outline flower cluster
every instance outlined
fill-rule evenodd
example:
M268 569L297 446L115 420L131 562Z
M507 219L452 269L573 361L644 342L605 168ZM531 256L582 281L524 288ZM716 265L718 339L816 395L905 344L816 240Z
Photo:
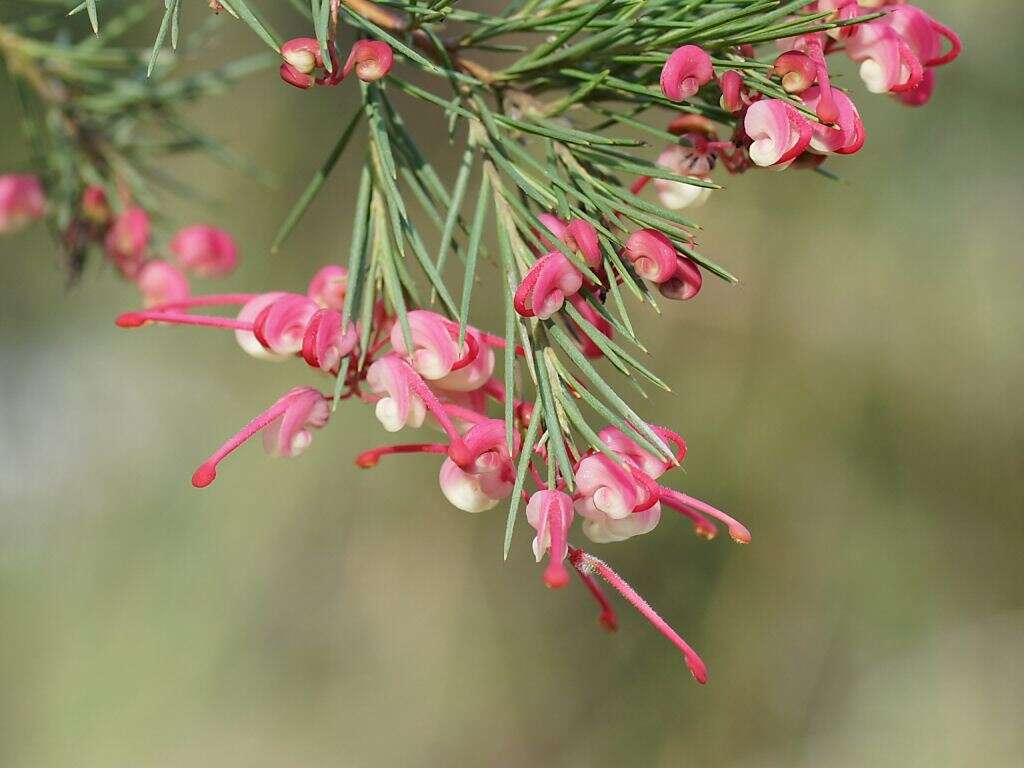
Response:
M704 683L708 673L698 654L606 563L575 545L577 535L600 547L652 532L668 509L680 514L700 537L714 538L722 526L737 543L750 541L749 529L724 512L674 487L687 447L680 434L639 417L602 370L669 389L627 346L647 352L635 333L624 295L656 307L656 299L689 300L701 293L707 275L736 280L696 246L697 225L678 212L710 200L719 163L732 175L755 169L817 168L827 157L858 153L866 141L865 126L851 95L834 83L829 65L845 52L869 90L918 106L932 97L935 70L960 55L957 34L903 0L817 0L781 4L720 0L667 10L663 3L542 4L526 14L515 3L498 16L470 12L445 4L378 4L370 0L320 0L309 6L290 4L312 22L312 35L280 42L253 12L238 15L276 52L270 59L285 82L301 89L337 85L354 72L362 100L280 230L274 248L291 233L345 150L360 120L367 121L365 163L353 196L355 213L349 264L322 267L301 292L192 295L185 273L214 278L231 272L239 258L232 237L213 225L188 226L169 239L165 258L155 257L140 169L125 175L120 158L102 158L102 149L121 135L90 143L77 124L52 122L50 140L64 142L88 174L65 162L43 173L54 190L85 190L47 198L35 176L0 176L0 232L13 231L45 215L56 223L70 255L92 244L142 293L142 309L118 316L118 326L187 325L231 330L241 350L261 360L301 360L333 384L325 391L307 385L290 389L204 459L191 476L195 488L211 486L227 457L258 434L272 456L301 455L344 399L367 403L386 432L428 429L427 438L363 450L354 461L365 469L402 454L432 455L442 496L458 509L477 515L506 504L506 557L522 503L546 586L564 588L573 573L600 604L600 625L613 630L618 623L598 580L613 588L681 651L694 678ZM444 111L453 141L461 129L466 143L454 184L444 183L390 96L397 93ZM475 290L495 283L480 278L477 265L499 260L506 321L501 337L468 324ZM389 73L398 59L452 89L445 96ZM616 125L668 141L654 160L630 153L646 142L607 131ZM127 103L136 114L150 103L123 84L90 103ZM45 69L39 43L8 36L20 61ZM39 78L27 79L43 105L62 110L66 102ZM445 281L451 254L463 262L461 302ZM343 61L336 37L342 15L358 38ZM155 93L189 93L223 80L204 76ZM435 224L441 239L433 259L418 220ZM511 61L495 72L471 57L484 50ZM638 119L657 107L670 113L657 128ZM475 170L479 178L471 217L462 211ZM163 28L176 28L178 3L167 5ZM520 45L530 34L545 36L534 49ZM187 132L179 141L207 144L201 134ZM433 294L428 309L420 293L425 278ZM490 221L495 224L496 251L484 235ZM442 37L445 20L466 26ZM233 4L210 3L234 16ZM113 207L103 188L119 192ZM162 122L169 101L154 109Z
M204 224L186 226L177 232L169 242L167 259L153 255L151 216L142 207L127 203L115 214L104 190L97 186L88 186L83 190L76 217L62 235L78 248L92 243L102 247L108 261L124 278L137 286L146 307L185 301L191 294L186 272L200 278L222 277L231 273L238 264L238 249L232 237L221 228ZM16 232L46 214L46 200L42 185L34 175L0 175L0 234Z
M496 351L505 348L505 340L470 326L461 335L458 324L433 311L410 310L406 327L379 302L368 328L342 318L349 277L345 267L329 265L315 274L304 293L225 294L176 298L119 316L116 323L125 329L154 324L205 326L232 330L241 349L255 357L272 361L298 357L323 374L344 378L339 400L356 399L372 405L382 428L391 433L426 426L441 430L442 441L407 443L365 450L355 459L358 466L370 469L388 455L422 453L440 456L438 483L443 496L457 509L476 514L489 510L512 495L524 447L518 429L509 436L504 420L489 415L490 405L502 406L508 394L494 375ZM550 560L542 578L550 588L567 584L566 559L601 602L603 625L614 627L614 615L590 576L601 574L682 650L695 677L703 682L707 674L700 659L627 585L600 561L568 544L570 528L578 515L582 535L596 543L619 542L655 529L665 505L691 520L697 533L709 539L717 535L717 523L724 523L735 541L749 542L749 531L731 517L700 500L660 484L661 477L682 462L687 449L681 436L667 429L647 424L664 444L674 446L670 460L648 451L634 425L609 426L599 432L602 447L574 457L571 478L556 476L546 481L531 461L529 469L535 492L522 491L528 523L537 531L532 548L539 562L546 553ZM199 489L214 482L220 463L248 440L262 432L264 446L271 455L294 457L309 447L314 431L329 422L334 397L311 387L298 387L284 394L205 459L193 474L192 484ZM533 417L533 404L517 401L512 403L518 427L527 429ZM196 314L194 308L239 305L236 317ZM532 453L542 462L547 461L549 447L535 446Z
M383 78L391 70L394 56L391 46L387 42L362 39L354 44L343 66L339 63L333 43L329 47L331 66L329 70L325 66L320 44L315 38L293 38L281 46L282 63L279 71L282 81L304 90L317 85L334 86L339 84L354 70L356 75L361 81L369 83Z
M687 177L687 181L656 179L653 183L663 206L673 210L704 205L712 189L711 172L720 158L729 172L740 173L752 165L780 170L790 166L817 167L829 154L846 155L859 152L867 136L859 113L850 95L831 84L827 56L843 52L858 65L861 78L870 93L889 93L908 106L927 104L933 93L935 69L956 59L962 48L957 34L905 0L820 0L808 4L807 10L832 14L832 20L847 24L777 41L782 51L771 68L771 83L796 100L769 97L769 89L754 90L746 86L739 70L723 66L716 76L710 55L697 45L683 45L669 56L661 72L661 91L671 101L685 101L714 80L721 95L721 107L738 120L730 141L720 141L712 123L702 116L682 115L667 127L683 141L667 146L656 163L675 174ZM638 192L651 180L644 176L633 187ZM857 21L879 11L882 16L868 21ZM747 57L753 50L740 51Z

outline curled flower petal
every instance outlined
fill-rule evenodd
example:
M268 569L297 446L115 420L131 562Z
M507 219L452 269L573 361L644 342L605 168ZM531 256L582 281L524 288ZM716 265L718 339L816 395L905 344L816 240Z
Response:
M526 508L526 519L537 532L533 542L533 550L538 563L545 553L549 553L549 565L544 574L544 582L551 588L559 588L568 584L568 574L563 563L568 555L567 533L573 518L573 510L572 499L563 492L551 490L541 490L531 496Z
M667 98L676 102L685 100L696 94L701 87L711 81L714 75L711 59L703 49L695 45L685 45L678 48L670 55L661 72L660 81L662 91Z
M386 76L393 66L393 52L391 47L387 42L372 40L359 40L353 46L342 71L343 77L347 77L354 67L357 78L365 82L373 82Z
M757 165L763 167L775 166L783 168L805 150L809 144L812 136L810 123L790 105L779 99L766 99L754 103L748 110L744 119L744 129L752 142L748 151L751 160Z
M0 234L9 234L19 231L44 216L46 209L46 199L41 183L37 177L29 174L5 174L0 177Z
M232 237L221 228L200 224L182 228L170 242L169 249L179 267L192 272L201 277L218 277L228 275L235 269L238 259L238 249Z
M147 308L152 308L160 305L183 301L189 297L190 291L187 278L174 266L165 260L150 260L143 265L136 278L136 284L143 298L143 305Z
M631 234L626 243L623 254L633 265L637 273L642 277L656 283L662 283L672 278L675 273L677 256L675 248L666 235L655 229L641 229Z
M322 307L333 309L339 311L343 309L345 297L348 289L348 271L345 267L337 265L328 265L321 268L312 278L307 289L307 296Z

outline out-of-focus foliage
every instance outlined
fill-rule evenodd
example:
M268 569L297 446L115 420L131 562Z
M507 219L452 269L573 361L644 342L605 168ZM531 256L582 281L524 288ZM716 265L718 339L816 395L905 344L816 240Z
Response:
M708 285L702 300L644 319L642 331L676 395L653 395L649 409L680 429L689 440L688 486L742 516L755 534L751 547L696 547L687 526L668 518L657 536L617 546L615 566L681 629L710 663L710 685L695 687L680 659L639 618L624 610L619 634L608 638L593 625L594 607L573 590L545 591L521 530L508 564L501 563L502 511L473 518L450 508L436 491L435 463L410 461L408 482L351 467L349 457L380 434L366 408L343 408L302 460L271 462L254 446L206 493L189 487L189 472L215 443L294 381L296 370L259 368L221 335L159 329L129 336L112 327L115 311L135 301L132 289L92 271L68 294L51 244L41 230L0 244L0 766L51 766L507 765L582 766L1015 766L1021 761L1024 682L1017 657L1024 626L1024 494L1023 309L1020 124L1021 78L1011 53L1023 30L1016 3L930 0L928 8L963 33L966 51L927 110L908 113L880 100L863 100L870 141L856 162L838 163L842 184L790 174L737 179L702 212L707 253L725 258L742 283ZM298 287L327 258L345 254L359 157L347 157L301 227L277 257L265 256L284 206L298 194L336 134L355 92L286 93L268 110L264 82L251 81L190 115L217 137L266 162L283 180L278 190L196 160L174 168L226 203L204 211L242 235L244 264L226 288ZM459 152L444 157L445 125L426 111L417 128L452 169ZM13 135L13 95L0 90L1 135ZM25 147L5 139L0 167L26 160ZM251 34L238 30L217 53L241 53Z

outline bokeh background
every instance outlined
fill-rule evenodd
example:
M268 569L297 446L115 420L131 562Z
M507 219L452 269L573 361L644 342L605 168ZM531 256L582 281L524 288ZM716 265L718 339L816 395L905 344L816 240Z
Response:
M701 299L640 320L658 368L675 387L676 396L652 397L645 412L681 430L691 446L681 486L731 511L751 525L754 544L704 543L670 515L653 535L598 549L700 650L712 669L708 687L695 685L674 649L620 601L620 633L606 636L595 624L595 606L578 584L557 593L544 589L522 526L509 562L500 560L504 510L471 517L446 505L437 488L434 460L401 458L367 473L351 465L356 451L387 439L365 407L343 407L301 460L273 461L252 445L231 458L210 490L193 491L189 473L214 446L288 387L314 379L302 364L265 365L244 357L224 333L200 330L117 331L111 318L135 303L134 290L97 265L69 292L43 229L0 241L0 760L2 766L492 766L1019 766L1024 745L1024 558L1024 443L1021 172L1022 72L1014 49L1024 31L1015 1L929 0L923 5L964 35L966 54L941 74L934 103L915 111L856 89L870 139L858 157L831 162L840 184L804 172L737 177L700 212L706 251L743 279L737 287L709 281ZM172 219L219 221L239 235L245 261L226 289L300 289L319 264L345 256L360 148L352 151L281 255L266 249L284 212L325 154L355 98L355 87L305 93L284 89L270 73L195 109L195 118L280 179L275 188L199 160L184 160L173 170L222 202L170 201ZM0 84L0 169L24 161L8 83ZM434 115L412 118L442 169L454 159ZM250 34L236 29L211 54L222 57L257 47Z

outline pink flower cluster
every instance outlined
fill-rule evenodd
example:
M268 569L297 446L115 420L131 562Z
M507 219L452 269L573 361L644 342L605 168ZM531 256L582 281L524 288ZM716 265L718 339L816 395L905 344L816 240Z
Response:
M299 357L313 368L341 381L340 399L358 399L372 406L379 422L388 433L426 426L439 429L444 439L386 446L361 452L355 463L364 468L376 466L385 455L434 454L440 458L438 481L443 496L456 508L475 514L490 510L512 495L523 448L519 432L532 422L533 404L513 401L516 427L509 436L504 420L489 415L490 404L503 405L508 394L494 374L496 349L505 348L504 340L474 327L465 328L433 311L412 310L405 325L378 303L369 328L342 318L349 277L344 267L330 265L315 274L304 293L221 294L174 299L117 317L119 327L134 328L149 324L196 325L232 330L241 349L257 358L276 360ZM703 683L707 672L698 655L608 565L568 543L572 525L578 515L581 535L598 544L617 542L649 532L657 526L663 506L676 510L692 522L697 533L711 539L722 522L736 541L750 541L749 531L726 514L697 499L661 484L662 477L682 462L687 448L679 434L646 424L672 458L658 457L645 448L636 424L602 429L602 450L572 456L572 476L544 480L530 460L528 476L537 488L532 494L523 491L527 520L536 532L532 548L538 560L549 558L542 580L554 589L568 583L567 560L601 606L601 624L612 630L616 625L615 615L593 577L596 573L617 590L681 650L693 675ZM260 432L266 450L274 456L298 456L310 445L314 432L329 421L334 397L312 387L298 387L287 392L204 459L191 477L198 489L214 482L221 461ZM550 220L545 225L586 258L595 243L587 227ZM656 279L666 270L656 246L636 241L638 269ZM235 317L192 313L198 307L241 306ZM548 307L553 291L540 298L534 292L525 303L529 309ZM545 270L565 269L553 250ZM549 449L541 442L533 451L543 462ZM534 283L558 280L539 274Z
M238 249L232 237L222 229L202 224L187 226L174 235L168 246L169 259L152 256L152 224L149 214L140 206L128 205L118 214L113 213L104 191L98 187L89 187L84 191L81 205L82 219L92 238L102 242L107 258L124 278L136 284L146 307L184 301L190 296L190 288L186 272L201 278L222 277L231 273L238 264Z
M394 58L391 46L387 42L361 39L354 44L344 65L337 60L333 39L328 46L332 68L327 72L319 42L314 38L296 38L283 43L281 50L283 60L279 72L282 80L300 89L308 89L316 85L336 86L354 70L357 77L364 82L372 82L385 77L392 67Z
M783 52L776 60L771 73L791 99L769 98L746 86L743 75L736 69L723 69L716 77L710 56L697 45L683 45L669 56L661 72L661 91L671 101L685 101L711 82L717 82L722 107L739 120L730 142L719 141L713 127L702 118L685 115L669 127L683 140L666 148L657 160L658 165L691 181L656 179L655 186L662 205L672 210L705 204L710 193L709 176L719 158L731 173L742 172L752 165L780 170L790 166L817 167L829 154L854 154L862 148L866 137L863 121L851 97L831 84L827 56L842 52L859 65L860 78L871 93L891 93L905 105L920 106L932 97L935 69L956 59L962 48L957 34L905 0L819 0L806 4L811 12L832 12L832 21L849 22L881 11L886 15L873 20L854 23L779 41ZM644 177L633 188L637 192L650 180ZM747 46L738 52L751 58L754 51Z

